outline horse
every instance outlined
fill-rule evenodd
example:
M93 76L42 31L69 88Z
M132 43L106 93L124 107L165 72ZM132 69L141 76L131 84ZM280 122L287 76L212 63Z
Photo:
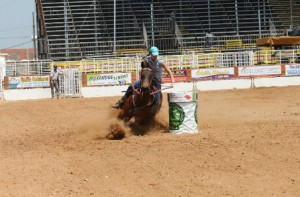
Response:
M133 86L133 93L126 100L123 107L119 113L118 118L125 121L128 126L131 126L137 123L145 123L154 119L155 115L159 112L162 104L162 94L160 90L159 90L152 84L153 80L152 70L147 67L142 67L140 76L141 86L137 88ZM161 100L153 113L154 100L155 92L159 92Z

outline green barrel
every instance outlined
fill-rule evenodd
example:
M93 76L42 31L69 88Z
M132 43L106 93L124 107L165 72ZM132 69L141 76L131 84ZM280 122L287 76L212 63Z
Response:
M178 92L176 93L168 93L169 111L169 129L170 133L177 134L181 134L185 133L192 134L198 133L198 116L197 114L198 92Z

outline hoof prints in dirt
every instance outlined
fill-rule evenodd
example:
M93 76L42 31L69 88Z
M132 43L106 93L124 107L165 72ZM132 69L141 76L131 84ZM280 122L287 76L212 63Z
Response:
M123 140L121 139L125 138L125 131L120 125L116 124L117 125L111 125L109 131L110 129L110 133L106 135L106 138L110 140Z

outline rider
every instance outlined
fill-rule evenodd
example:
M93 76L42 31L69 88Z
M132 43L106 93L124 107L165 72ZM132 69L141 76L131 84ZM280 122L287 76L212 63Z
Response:
M156 88L160 90L161 89L162 75L162 67L169 74L171 81L171 83L174 83L174 78L172 73L169 67L160 59L158 59L159 52L159 48L152 46L149 51L150 56L145 57L144 61L145 65L149 65L149 68L152 69L153 79L153 84ZM117 108L122 108L127 98L132 94L133 90L133 85L135 89L141 86L141 81L137 80L135 83L129 86L124 96L112 107ZM154 113L159 105L160 101L160 95L161 97L160 91L157 91L154 95L154 105L152 109L153 114Z

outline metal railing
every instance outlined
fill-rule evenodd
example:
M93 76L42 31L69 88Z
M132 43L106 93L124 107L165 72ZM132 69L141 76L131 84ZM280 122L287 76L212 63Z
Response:
M38 61L33 60L31 61L6 61L6 71L5 75L7 76L11 76L30 75L46 75L50 74L51 68L53 66L54 62L51 60L36 60Z
M81 95L82 77L82 71L81 73L79 69L74 69L70 68L72 69L66 69L62 70L62 73L59 78L59 86L60 96L64 98L69 97L80 97Z
M223 53L199 53L196 51L191 51L185 55L175 55L161 56L161 57L171 69L190 69L216 67L223 67L263 65L288 64L300 63L300 54L297 54L297 50L262 50L258 51L229 52ZM22 62L10 61L6 61L6 76L47 75L49 75L52 67L55 63L59 67L64 69L73 68L79 69L83 73L105 73L128 72L136 72L139 70L142 57L140 54L136 56L119 58L106 58L98 59L94 58L88 59L84 59L80 61L76 61L56 62L48 60L49 61L20 61Z
M241 40L246 44L253 44L257 38L272 35L282 35L290 25L294 25L299 24L299 6L295 5L297 0L287 0L259 1L257 4L252 1L217 1L201 1L197 0L183 1L176 3L170 0L162 1L118 1L118 5L114 11L114 1L109 0L105 1L87 0L83 1L75 0L54 1L44 0L39 0L37 3L38 21L41 24L36 25L41 28L38 32L38 40L40 48L39 55L40 58L50 58L57 61L79 60L83 58L94 56L111 55L115 53L114 49L124 49L147 48L152 45L158 46L164 54L179 54L175 52L181 51L186 49L203 47L205 42L205 34L209 29L215 36L213 42L213 48L224 48L224 41L230 39L237 40ZM171 10L176 10L176 14L168 16ZM179 23L174 33L174 21ZM111 41L116 35L116 42ZM114 14L116 14L116 24L114 18ZM114 30L117 34L113 34Z
M3 76L4 76L2 68L0 68L0 100L3 100L3 89L4 83Z

